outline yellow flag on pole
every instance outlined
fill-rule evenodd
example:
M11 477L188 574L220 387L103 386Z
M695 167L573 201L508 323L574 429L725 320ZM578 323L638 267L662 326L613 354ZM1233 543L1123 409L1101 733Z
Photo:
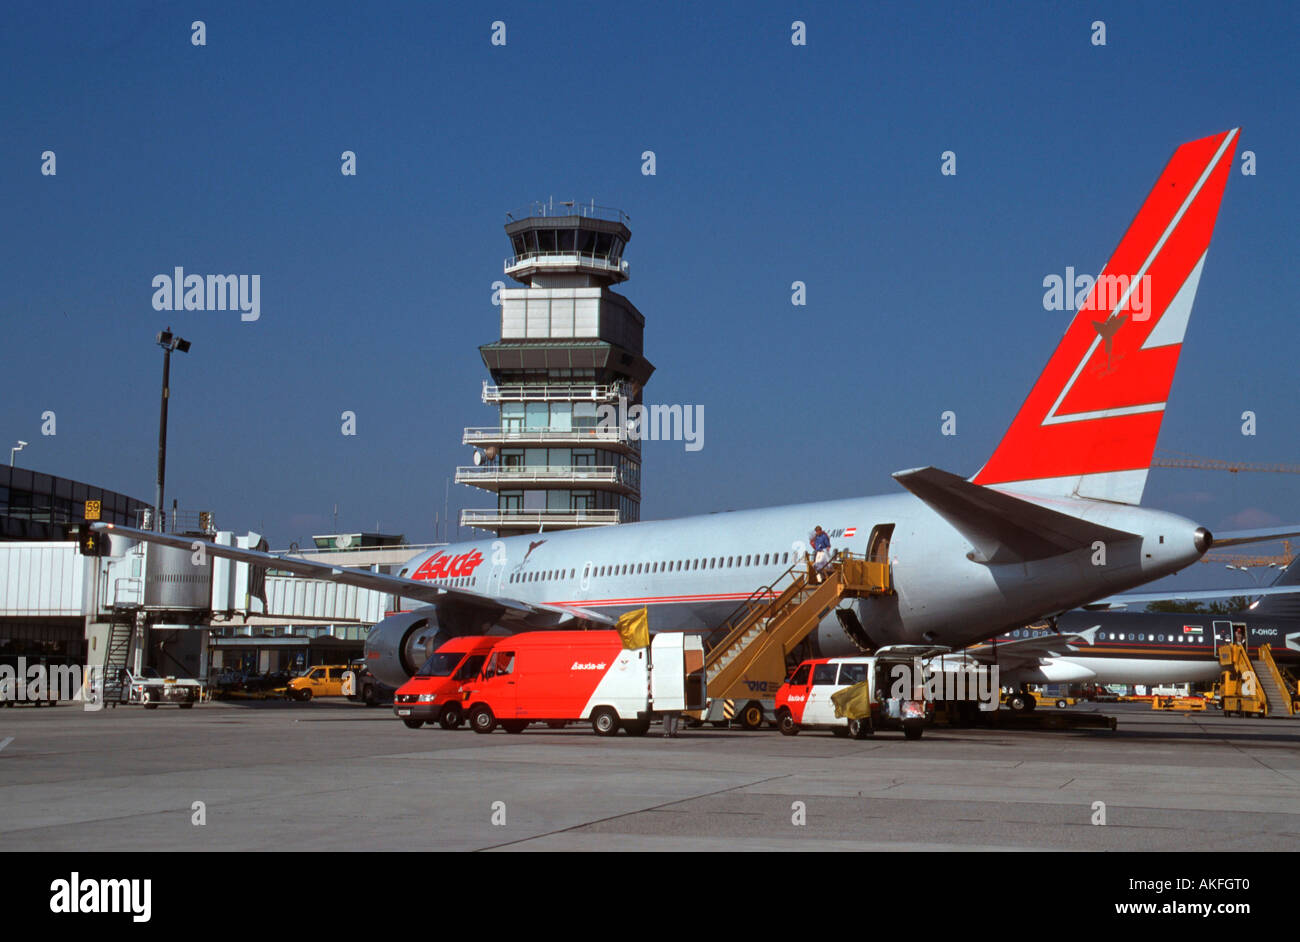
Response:
M831 694L831 698L834 708L834 714L837 718L864 719L870 717L870 706L869 687L868 682L864 681Z
M620 635L624 648L634 650L648 647L650 641L648 623L648 606L638 610L630 611L620 616L617 621L617 629Z

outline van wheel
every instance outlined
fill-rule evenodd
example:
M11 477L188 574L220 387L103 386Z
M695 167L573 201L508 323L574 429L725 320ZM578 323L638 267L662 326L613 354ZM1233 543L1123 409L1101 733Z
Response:
M453 730L458 728L464 720L464 716L463 712L458 704L449 703L444 706L438 721L441 727L445 730Z
M762 727L764 720L763 706L755 701L749 701L741 711L738 717L743 727L749 730L755 730Z
M643 736L647 734L650 728L651 723L649 717L642 720L627 721L623 723L623 727L629 736Z
M501 721L502 728L509 734L518 734L523 732L525 728L529 725L529 721L523 720L513 720L509 721Z
M849 737L855 740L863 740L871 737L874 732L872 725L869 719L849 719L846 729L846 732Z
M367 685L363 693L362 698L363 703L368 707L376 707L380 705L380 701L373 685Z
M1065 708L1069 705L1065 699L1058 699L1056 702L1056 705L1060 710Z
M192 709L194 705L193 701L179 704L180 709Z
M159 704L155 703L145 703L143 707L147 710L152 710L157 709Z
M497 721L490 707L481 704L476 706L470 711L469 720L472 729L477 733L489 734L497 727Z
M788 709L782 708L778 715L778 728L783 735L790 736L796 736L800 731L800 727Z
M1006 698L1006 705L1012 712L1025 712L1028 708L1026 698L1021 694L1012 694Z
M301 702L306 702L312 700L312 691L309 689L304 689L298 692L296 699Z
M919 740L922 736L925 727L919 723L913 722L911 723L905 723L903 729L906 740Z
M420 729L424 724L423 720L408 718L404 718L402 721L407 728L412 729Z
M593 730L598 736L615 736L619 728L619 722L617 714L611 707L600 707L591 714L591 722Z

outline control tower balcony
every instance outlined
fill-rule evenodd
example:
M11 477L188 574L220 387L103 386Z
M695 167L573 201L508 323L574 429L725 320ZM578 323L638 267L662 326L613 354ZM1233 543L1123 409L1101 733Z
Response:
M455 482L493 491L504 489L519 489L526 485L563 486L612 491L620 494L639 497L639 490L632 476L615 466L559 466L537 465L502 466L494 465L461 466L456 469Z
M615 525L619 523L619 510L613 509L570 510L565 511L508 509L462 509L460 516L460 525L502 531L518 528L522 531L535 531L549 527L580 528Z
M481 446L541 447L550 446L584 447L596 445L627 455L640 455L640 441L629 435L625 428L600 426L565 429L550 427L542 428L498 427L465 428L462 444Z
M610 403L617 401L620 395L624 394L624 386L620 383L605 384L491 385L484 380L483 386L482 401L489 404L505 402L527 402L574 401Z
M558 204L551 200L508 214L505 229L515 253L504 261L504 273L522 284L541 287L548 276L579 276L584 283L611 285L628 279L628 266L621 253L630 239L627 215L620 210L591 203L579 204L569 200Z

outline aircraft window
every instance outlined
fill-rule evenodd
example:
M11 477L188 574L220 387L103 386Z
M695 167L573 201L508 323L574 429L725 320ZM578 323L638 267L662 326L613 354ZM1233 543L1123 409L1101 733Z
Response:
M733 564L733 557L726 557L726 567L731 568Z
M860 683L866 680L867 664L842 664L840 667L840 673L838 683L842 685L850 685Z
M814 667L812 685L831 685L835 683L838 668L838 664L819 664Z
M782 563L789 563L789 552L787 552L783 554Z
M1140 633L1138 636L1138 640L1141 641L1145 641L1146 637L1145 633Z
M807 664L803 664L799 666L791 677L789 683L793 686L802 686L808 683L809 676L811 669L811 665Z
M1135 638L1134 634L1130 633L1128 635L1128 640L1131 641L1135 640Z
M769 559L769 554L764 553L762 559L762 564L767 566Z
M576 569L571 569L569 578L571 579L575 578L576 573Z
M1161 634L1157 637L1160 642L1164 642L1165 640L1165 635Z
M637 564L636 567L636 571L635 569L636 574L641 574L642 572L642 568L643 564Z

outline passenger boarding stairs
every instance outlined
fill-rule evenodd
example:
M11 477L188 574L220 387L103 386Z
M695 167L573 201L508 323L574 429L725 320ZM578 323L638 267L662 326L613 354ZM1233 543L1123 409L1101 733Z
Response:
M1256 671L1261 689L1265 695L1267 715L1295 715L1294 684L1290 684L1272 657L1271 646L1263 643L1259 648L1256 660Z
M844 598L893 594L887 561L871 561L841 551L818 578L806 556L769 584L758 589L706 638L706 674L708 694L713 699L746 698L771 698L786 676L786 658Z
M135 632L135 618L134 611L127 609L114 611L105 648L105 655L101 677L104 704L123 700L122 678L129 665L133 639Z
M1239 644L1223 644L1218 649L1219 663L1224 669L1222 677L1223 707L1225 716L1250 714L1260 716L1292 716L1296 714L1295 684L1278 666L1272 656L1271 647L1266 644L1260 645L1256 659L1252 662L1245 647Z

